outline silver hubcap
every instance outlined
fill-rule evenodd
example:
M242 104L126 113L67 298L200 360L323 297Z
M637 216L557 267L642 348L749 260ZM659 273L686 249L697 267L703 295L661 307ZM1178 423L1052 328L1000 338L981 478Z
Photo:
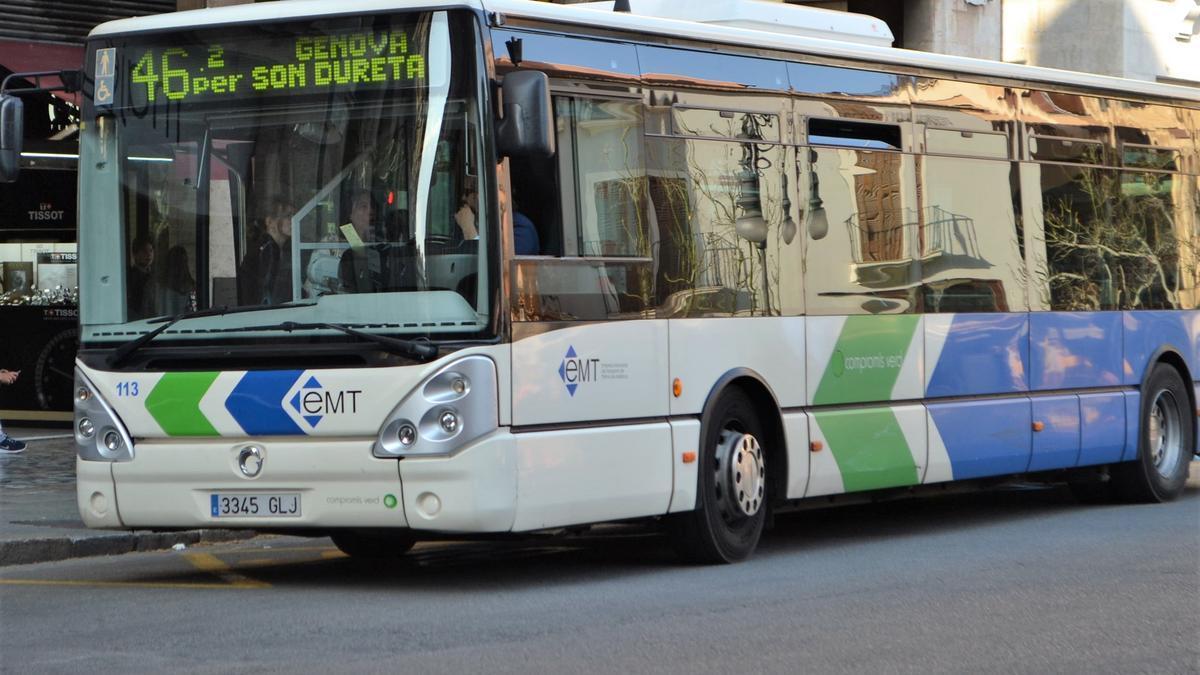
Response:
M718 449L717 480L718 491L724 502L735 508L735 516L749 517L755 515L762 506L765 493L765 468L761 446L754 436L730 430L726 430L722 432Z
M1150 456L1157 472L1163 477L1172 478L1174 469L1178 461L1182 447L1181 428L1176 401L1170 391L1159 391L1152 404L1148 424L1147 434Z

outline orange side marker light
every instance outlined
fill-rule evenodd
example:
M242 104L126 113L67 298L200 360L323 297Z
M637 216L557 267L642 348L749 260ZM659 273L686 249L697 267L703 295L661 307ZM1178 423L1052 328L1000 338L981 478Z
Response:
M818 452L824 449L824 445L822 441L817 440L810 443L810 452Z
M682 381L678 378L674 378L672 386L672 390L674 397L678 398L681 396L683 389Z
M1040 421L1034 421L1032 427L1034 432L1042 432L1045 428L1045 424Z
M688 464L695 462L696 458L696 453L692 451L686 451L682 453L682 459L683 463Z

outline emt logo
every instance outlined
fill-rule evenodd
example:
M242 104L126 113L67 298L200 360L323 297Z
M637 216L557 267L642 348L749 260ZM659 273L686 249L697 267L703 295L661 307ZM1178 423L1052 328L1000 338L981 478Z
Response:
M326 416L347 413L356 414L361 390L326 390L313 375L302 386L294 390L289 400L289 415L294 410L312 429Z
M572 398L581 383L594 381L599 378L599 358L583 358L578 355L572 346L569 347L557 371Z

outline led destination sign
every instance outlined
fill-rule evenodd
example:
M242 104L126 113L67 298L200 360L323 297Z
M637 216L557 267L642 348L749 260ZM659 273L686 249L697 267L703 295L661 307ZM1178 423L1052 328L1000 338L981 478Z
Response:
M208 101L278 94L307 94L349 89L424 86L427 66L423 45L417 43L405 29L394 28L325 34L293 34L282 37L277 33L232 41L214 41L181 46L128 47L121 56L125 65L126 93L118 92L118 98L136 106L148 103ZM108 58L112 50L98 50L97 58Z

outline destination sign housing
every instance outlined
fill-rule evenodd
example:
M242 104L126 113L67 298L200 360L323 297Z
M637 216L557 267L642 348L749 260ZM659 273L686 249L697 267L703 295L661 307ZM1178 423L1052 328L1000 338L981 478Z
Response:
M410 25L317 34L296 32L283 35L275 28L267 34L245 35L232 39L202 39L210 36L194 33L179 37L194 38L160 46L132 45L117 49L121 76L116 97L118 104L136 107L167 102L207 102L285 94L297 95L391 87L425 87L427 67L424 39L415 39L416 29Z

